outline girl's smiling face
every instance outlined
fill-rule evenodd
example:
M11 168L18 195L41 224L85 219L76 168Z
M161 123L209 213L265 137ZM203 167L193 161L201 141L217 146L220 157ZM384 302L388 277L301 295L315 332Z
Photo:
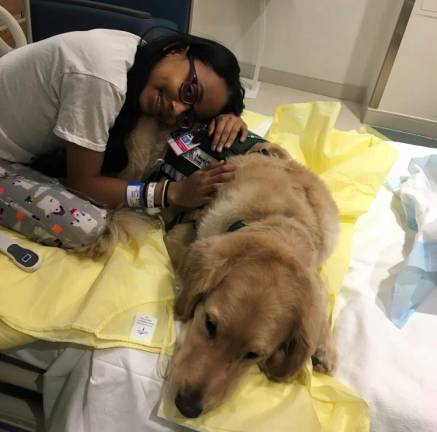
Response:
M153 116L162 122L170 126L174 126L184 113L190 113L198 119L210 119L221 113L228 102L229 96L229 91L224 80L216 74L214 70L197 59L190 61L186 51L177 51L169 54L159 61L152 70L147 83L139 97L139 104L142 111L146 114ZM197 78L194 83L197 87L197 98L193 105L181 99L181 86L189 79L192 84L193 71Z

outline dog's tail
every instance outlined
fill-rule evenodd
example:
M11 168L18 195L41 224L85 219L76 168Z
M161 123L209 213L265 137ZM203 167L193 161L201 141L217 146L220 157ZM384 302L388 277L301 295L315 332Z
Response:
M86 256L95 259L102 259L106 258L112 254L115 248L119 243L133 247L138 252L141 240L152 228L157 228L159 224L158 220L144 213L137 212L127 209L123 209L114 211L108 214L108 222L102 233L96 238L86 245L79 248L74 249L74 253Z

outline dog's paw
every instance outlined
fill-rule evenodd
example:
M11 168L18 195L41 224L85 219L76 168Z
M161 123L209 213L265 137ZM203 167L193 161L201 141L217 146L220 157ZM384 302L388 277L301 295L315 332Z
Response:
M333 375L336 369L337 363L337 355L334 347L319 346L319 347L313 356L311 357L313 366L313 370L325 374L329 375Z

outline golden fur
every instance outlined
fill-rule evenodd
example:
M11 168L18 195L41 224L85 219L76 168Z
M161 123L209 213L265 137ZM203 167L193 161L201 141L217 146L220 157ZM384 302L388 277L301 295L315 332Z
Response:
M251 154L232 158L227 162L237 167L235 178L222 187L213 203L199 212L196 231L191 223L178 225L167 234L166 243L176 270L181 289L174 312L186 325L172 361L168 391L183 415L195 417L219 404L234 387L251 364L257 363L270 379L279 380L292 378L311 356L317 357L315 368L330 373L334 370L336 357L330 333L327 315L327 292L317 273L318 268L333 250L338 232L337 208L327 189L318 177L290 158L286 152L274 144L262 143L254 147ZM129 144L129 166L121 175L128 180L144 179L156 157L162 157L165 149L164 132L149 119L143 119L132 135ZM141 216L136 215L134 225L129 219L132 212L115 212L106 232L93 246L94 255L99 255L111 249L121 236L125 239L133 238L135 230L142 228ZM244 220L247 226L235 232L227 232L229 226L239 220ZM258 153L261 148L267 149L269 157Z
M157 160L164 157L167 150L166 137L170 131L149 116L141 116L137 126L131 133L126 143L128 151L128 165L117 177L130 181L144 181L151 173ZM102 234L97 238L90 239L90 243L72 252L96 259L104 258L110 255L118 243L132 244L137 249L136 233L147 228L146 221L150 222L149 216L145 213L141 213L126 209L108 212L108 222Z
M175 263L182 290L177 300L175 311L178 318L187 323L183 338L173 358L169 382L169 393L182 413L187 416L194 417L220 403L237 383L238 379L251 364L257 363L270 379L279 380L293 377L311 356L317 357L315 369L330 373L334 370L336 356L329 329L327 314L326 289L317 274L317 269L331 252L335 244L338 228L336 206L326 188L318 178L293 160L256 154L233 157L229 162L237 166L235 179L221 189L216 199L202 214L198 223L196 239L181 253L181 247L172 248L179 241L173 237L190 239L190 225L177 226L168 236L167 243ZM228 227L237 220L245 220L247 226L235 232L227 232ZM216 334L212 336L208 332L212 322Z

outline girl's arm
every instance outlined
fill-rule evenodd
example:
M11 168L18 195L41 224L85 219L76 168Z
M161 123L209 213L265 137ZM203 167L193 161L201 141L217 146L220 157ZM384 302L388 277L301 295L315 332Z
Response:
M87 199L91 200L104 207L115 208L126 207L126 189L129 182L117 178L102 176L101 171L105 152L98 152L84 148L72 143L67 143L67 186L74 192ZM168 194L169 205L191 208L199 207L209 202L222 184L232 178L235 167L222 163L216 163L194 173L183 181L170 183ZM158 183L154 197L155 205L160 206L163 183Z
M67 143L67 185L69 189L85 198L93 201L101 206L112 208L117 208L126 206L126 190L128 182L120 179L100 175L105 152L99 152L88 149L72 143Z

